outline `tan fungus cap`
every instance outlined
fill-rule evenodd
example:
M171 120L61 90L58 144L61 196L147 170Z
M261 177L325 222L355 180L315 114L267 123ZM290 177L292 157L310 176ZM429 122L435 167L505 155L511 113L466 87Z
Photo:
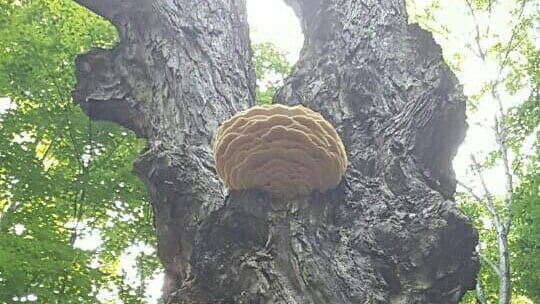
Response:
M235 190L260 189L278 197L289 197L308 194L314 190L324 192L337 186L347 167L347 158L343 144L335 129L318 113L302 106L291 107L277 104L271 106L255 107L239 113L223 123L218 132L214 149L215 163L218 173L228 187Z

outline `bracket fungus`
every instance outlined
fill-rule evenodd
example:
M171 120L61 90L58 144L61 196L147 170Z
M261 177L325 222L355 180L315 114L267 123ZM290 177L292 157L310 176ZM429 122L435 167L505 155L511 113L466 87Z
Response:
M228 187L233 190L260 189L276 197L290 197L306 195L314 191L324 192L337 186L347 167L347 157L342 141L335 129L320 114L302 106L291 107L277 104L271 106L255 107L237 114L222 124L217 133L214 149L215 164L218 173Z

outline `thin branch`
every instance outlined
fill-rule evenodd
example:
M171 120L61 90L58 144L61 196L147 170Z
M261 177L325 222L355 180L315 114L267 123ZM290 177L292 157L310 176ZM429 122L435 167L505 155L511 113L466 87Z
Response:
M481 184L487 199L492 205L494 205L494 201L493 196L489 190L485 181L480 164L479 164L474 155L471 154L470 157L473 163L473 167L479 177Z
M494 198L490 191L489 190L485 181L480 165L476 159L473 155L470 155L471 159L473 163L473 167L477 174L481 183L481 185L485 194L486 200L486 206L492 215L496 219L495 223L499 229L501 224L500 218L495 207Z
M509 162L508 149L506 141L506 130L503 121L499 121L496 117L496 125L498 130L496 133L496 141L500 152L502 157L506 181L505 184L505 193L504 208L505 216L503 224L505 231L508 232L510 227L511 221L511 215L510 208L512 203L513 195L513 179ZM499 114L503 120L505 116L501 109ZM499 98L500 108L502 108L502 104Z
M525 6L528 2L529 1L525 0L522 3L515 27L513 29L508 43L504 55L499 62L499 70L497 76L494 81L495 85L499 82L500 77L507 63L508 63L509 55L512 50L513 41L514 41L520 23L523 15Z
M501 275L499 268L495 265L496 264L484 255L482 253L478 252L479 257L485 262L486 262L497 276L498 277L502 276Z
M500 80L502 73L508 62L510 52L511 53L514 42L524 11L525 5L529 2L526 0L524 0L520 8L520 11L516 19L518 20L512 31L510 38L507 44L505 49L504 54L499 62L499 70L496 77L492 82L492 86L495 87L497 86ZM475 25L475 42L477 47L477 51L476 51L470 47L468 48L481 59L484 64L486 64L486 57L487 51L482 48L481 43L480 25L471 2L470 0L465 0L468 8L473 18ZM488 10L490 17L492 13L492 2L490 1L488 5ZM488 25L488 33L490 29Z
M461 182L461 181L457 180L457 184L464 188L477 202L485 207L488 211L496 225L499 225L499 218L494 206L494 205L481 198L480 196L476 194L472 188L468 186Z
M495 118L495 132L497 145L502 158L506 181L505 184L506 190L504 204L504 220L501 227L507 233L511 223L511 215L509 210L511 205L513 193L513 184L512 175L508 153L508 149L506 141L506 129L504 126L505 116L503 104L502 100L497 92L498 85L500 84L500 79L505 68L508 63L510 53L513 49L516 36L519 29L525 8L528 1L524 0L521 4L517 19L517 24L513 27L511 35L503 54L500 58L499 65L499 70L495 79L490 84L490 94L493 100L497 102L498 110L498 117ZM470 0L465 0L475 22L476 30L476 42L479 54L484 64L487 64L484 51L481 46L480 38L479 24ZM486 193L488 201L493 205L493 198L487 188L483 179L479 165L473 157L475 168L480 177L484 190ZM489 3L489 10L491 15L491 3Z
M144 295L146 291L145 281L144 268L144 254L142 251L137 257L137 267L139 271L139 278L140 284L138 290L138 295L140 299L144 298Z
M485 297L480 281L477 281L476 288L476 300L481 304L486 304L488 303Z
M478 19L477 18L471 3L470 0L465 0L465 1L472 16L475 24L475 31L476 33L475 40L478 50L478 56L483 60L481 61L485 61L486 52L482 47L480 41L481 43L481 37Z
M488 24L486 30L486 36L490 36L489 35L491 28L492 27L490 27L492 23L491 20L492 15L493 1L489 0L488 3Z

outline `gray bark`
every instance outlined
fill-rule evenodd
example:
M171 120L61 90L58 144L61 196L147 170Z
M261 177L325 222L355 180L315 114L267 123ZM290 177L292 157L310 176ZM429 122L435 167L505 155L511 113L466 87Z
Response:
M451 162L465 133L465 100L460 85L443 61L440 49L429 34L414 25L408 25L403 1L308 0L288 0L302 22L305 44L298 63L273 101L288 104L302 104L322 113L341 133L350 161L344 180L334 191L291 200L278 200L256 190L228 194L216 175L211 156L212 141L218 124L235 113L254 104L254 80L244 0L168 1L116 1L79 0L82 4L112 21L119 30L120 42L113 51L95 50L77 59L77 85L73 97L92 118L118 122L148 140L147 149L135 164L135 170L147 185L154 210L158 242L158 253L166 273L164 297L166 303L456 303L467 289L474 288L478 264L474 252L477 236L469 221L457 210L453 202L455 183Z

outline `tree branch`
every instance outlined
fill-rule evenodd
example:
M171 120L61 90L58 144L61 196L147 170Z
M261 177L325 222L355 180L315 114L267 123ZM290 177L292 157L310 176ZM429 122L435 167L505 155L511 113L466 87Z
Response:
M473 163L473 167L477 174L481 183L481 185L484 191L486 199L487 200L486 205L489 206L489 209L491 213L497 215L496 218L497 222L496 220L497 229L499 229L502 225L500 216L499 216L497 211L495 207L494 197L493 196L489 190L485 181L480 164L479 164L474 156L475 155L470 155L471 159Z
M477 301L481 304L488 304L488 303L485 297L480 281L477 281L476 287L475 294Z
M520 11L518 15L517 22L513 29L505 51L504 54L499 62L499 70L496 77L493 82L493 85L496 86L499 82L500 78L505 67L508 62L509 56L513 48L512 48L514 40L524 12L525 7L528 2L528 0L523 0L521 4Z
M470 12L474 20L475 26L475 30L476 34L475 41L478 49L478 53L477 55L483 60L481 61L485 61L485 57L486 53L483 49L480 42L481 40L481 36L479 26L480 26L470 0L465 0L465 1Z
M498 102L499 106L499 113L500 121L496 116L495 120L496 132L496 140L498 147L500 153L503 161L503 166L505 174L505 187L504 212L504 217L503 226L505 233L508 233L511 225L512 215L510 210L513 198L513 180L508 153L508 148L506 142L506 128L504 125L504 121L505 115L502 108L502 102L496 93L494 96Z
M487 209L492 219L496 225L499 225L500 221L499 216L492 202L488 200L488 201L485 200L475 193L473 189L462 182L458 180L457 183L467 191L476 201Z
M497 276L498 277L500 278L501 274L499 268L495 265L496 264L484 255L482 253L478 252L478 254L482 260L488 264L488 265L493 271Z

